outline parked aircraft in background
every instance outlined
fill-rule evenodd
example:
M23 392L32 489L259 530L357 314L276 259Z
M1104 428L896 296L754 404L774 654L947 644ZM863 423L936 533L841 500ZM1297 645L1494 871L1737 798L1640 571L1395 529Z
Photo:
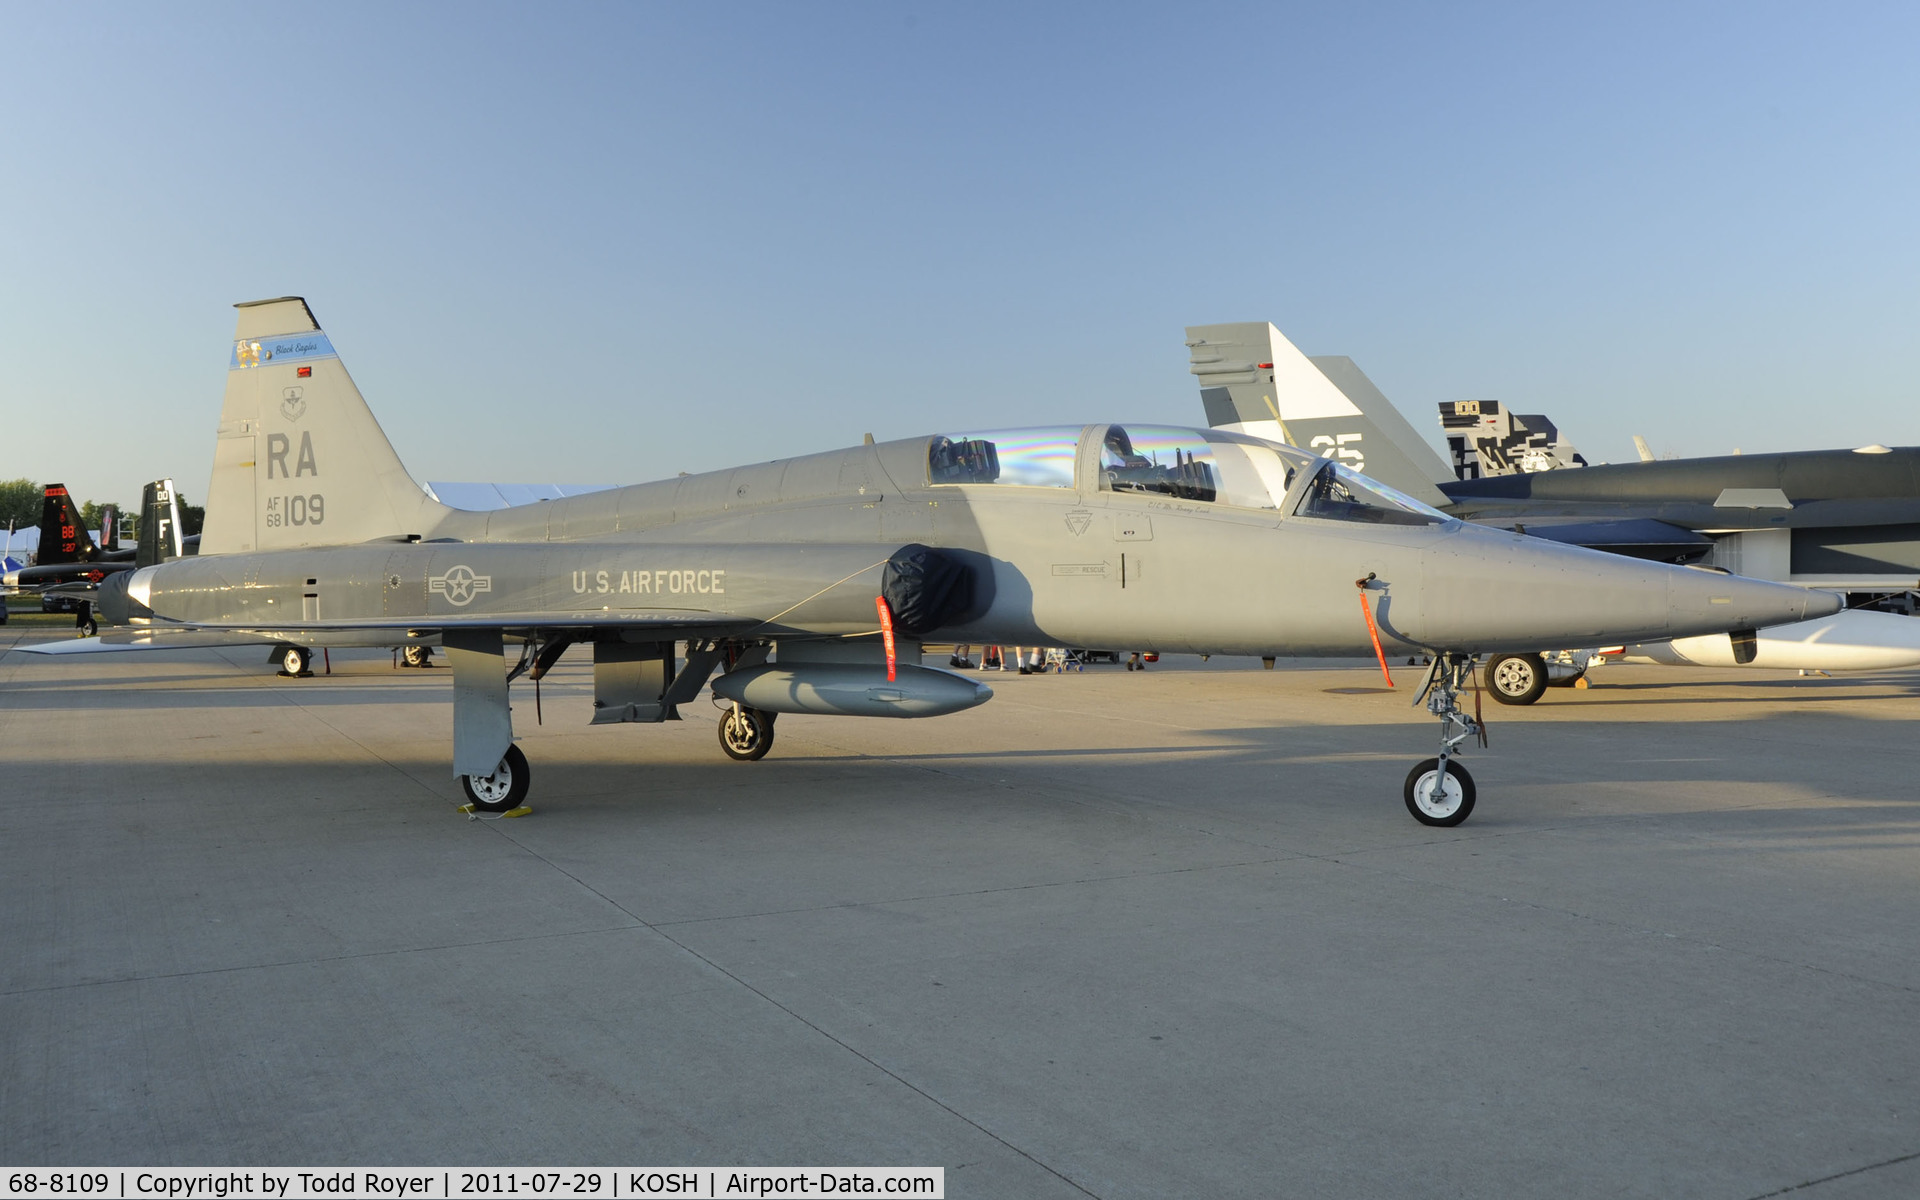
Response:
M1012 431L959 429L474 514L441 506L411 480L303 299L240 304L200 554L107 580L100 608L123 640L163 644L440 637L454 671L454 770L476 809L511 810L527 796L529 763L513 742L508 684L523 673L537 679L574 643L593 647L595 724L668 720L707 683L729 706L718 728L725 753L746 761L767 753L778 713L915 717L955 713L992 695L977 680L919 665L922 638L1014 645L1104 645L1253 656L1426 653L1433 659L1420 695L1442 723L1440 752L1408 773L1402 798L1422 823L1457 825L1474 807L1474 783L1454 757L1479 726L1459 703L1478 653L1533 647L1745 631L1838 609L1833 595L1635 561L1461 523L1360 475L1342 462L1219 430L1108 423ZM100 646L97 640L39 647L52 653Z
M59 483L45 486L37 552L31 565L7 568L0 580L9 597L38 597L47 611L75 611L82 626L91 628L93 624L89 611L92 589L107 576L133 568L133 550L118 546L118 513L111 504L104 509L100 541L94 542L66 488Z
M1348 357L1306 357L1268 322L1187 327L1187 345L1209 424L1336 455L1356 468L1464 520L1556 542L1660 562L1693 564L1737 575L1844 593L1853 611L1800 628L1741 632L1710 651L1705 645L1632 647L1634 656L1650 661L1830 670L1920 665L1920 627L1909 618L1920 583L1920 448L1834 450L1588 465L1545 416L1512 413L1495 402L1450 402L1439 406L1455 461L1451 469ZM1501 655L1488 666L1494 696L1506 703L1532 703L1550 683L1573 683L1596 658L1587 652L1535 651Z

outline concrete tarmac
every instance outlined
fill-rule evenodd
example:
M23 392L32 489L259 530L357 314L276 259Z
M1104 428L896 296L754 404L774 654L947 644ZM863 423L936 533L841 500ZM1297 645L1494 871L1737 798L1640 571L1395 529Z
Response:
M1470 753L1479 810L1455 831L1418 826L1401 803L1406 770L1434 750L1438 722L1408 707L1416 671L1385 693L1374 666L1170 659L1151 671L990 677L997 697L977 710L924 722L780 717L773 755L750 765L724 758L704 696L678 724L589 728L590 662L577 648L534 694L516 683L516 727L533 768L532 818L468 821L450 767L450 671L394 671L385 652L335 652L332 675L288 681L252 649L0 660L0 1160L12 1165L944 1165L950 1197L1387 1196L1920 1196L1920 813L1914 753L1920 673L1810 680L1783 674L1615 666L1526 710L1487 705L1492 748ZM0 647L57 631L0 628Z

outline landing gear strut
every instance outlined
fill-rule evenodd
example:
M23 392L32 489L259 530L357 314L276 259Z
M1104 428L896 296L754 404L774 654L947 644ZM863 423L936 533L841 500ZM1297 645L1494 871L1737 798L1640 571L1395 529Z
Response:
M1438 657L1430 669L1422 695L1430 712L1442 720L1439 756L1419 762L1408 775L1404 789L1405 804L1413 817L1427 826L1455 827L1465 821L1475 805L1476 789L1469 772L1452 758L1460 744L1471 735L1485 744L1484 728L1479 720L1463 711L1459 702L1460 693L1470 685L1474 666L1471 656L1450 654Z

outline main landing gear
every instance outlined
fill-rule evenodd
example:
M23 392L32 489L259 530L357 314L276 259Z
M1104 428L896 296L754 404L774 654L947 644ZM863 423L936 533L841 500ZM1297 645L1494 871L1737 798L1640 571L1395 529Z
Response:
M1479 720L1463 711L1459 702L1460 693L1470 685L1474 666L1471 656L1450 654L1435 658L1422 691L1429 712L1442 720L1439 755L1419 762L1407 776L1404 788L1405 803L1412 816L1426 826L1455 827L1466 820L1475 805L1476 791L1471 775L1453 757L1457 747L1471 735L1485 744L1484 728Z
M734 703L723 715L718 724L719 740L724 752L731 758L738 761L755 761L765 756L773 744L775 714Z
M310 665L311 653L309 648L289 645L285 647L279 656L281 667L280 675L287 677L311 677Z
M1549 685L1549 672L1542 655L1535 653L1497 655L1486 664L1489 689L1497 702L1508 705L1530 705L1539 700Z
M510 745L493 773L484 776L460 775L461 786L476 812L503 813L522 806L530 786L530 768L523 752L516 746Z

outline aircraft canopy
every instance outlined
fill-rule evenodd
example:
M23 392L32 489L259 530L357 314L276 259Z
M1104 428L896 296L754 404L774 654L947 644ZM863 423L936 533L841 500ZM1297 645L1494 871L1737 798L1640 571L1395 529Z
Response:
M1079 482L1087 490L1158 494L1191 501L1270 511L1286 509L1289 496L1298 493L1289 511L1304 517L1385 524L1433 524L1450 520L1435 509L1341 465L1289 446L1223 430L1137 424L967 432L934 437L929 448L929 479L932 484L986 484L1063 488L1075 488L1079 470L1089 470L1093 477ZM1296 489L1304 471L1311 479Z

